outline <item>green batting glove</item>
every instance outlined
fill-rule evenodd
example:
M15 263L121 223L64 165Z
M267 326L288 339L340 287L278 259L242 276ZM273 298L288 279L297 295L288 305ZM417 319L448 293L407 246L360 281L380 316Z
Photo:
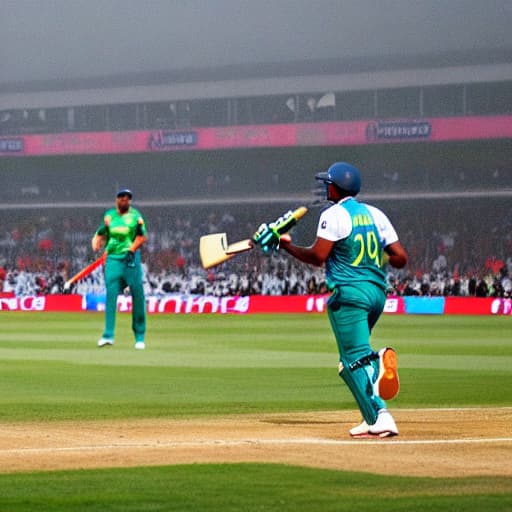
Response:
M269 253L273 251L278 250L279 246L280 235L276 230L272 228L267 223L263 223L259 228L257 232L253 235L253 240L256 244L260 246L264 253Z

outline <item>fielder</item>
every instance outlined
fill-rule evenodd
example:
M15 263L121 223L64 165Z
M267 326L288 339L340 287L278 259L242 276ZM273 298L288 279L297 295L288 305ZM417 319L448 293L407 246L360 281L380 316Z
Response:
M146 223L140 212L131 206L132 192L126 188L118 192L116 198L116 208L109 209L104 214L103 221L94 234L92 241L92 247L95 252L104 249L107 254L105 266L106 300L105 325L102 337L98 342L98 347L110 346L114 345L114 335L118 296L128 285L132 298L132 328L135 339L135 348L141 350L145 349L146 313L146 306L143 285L143 275L139 248L147 241Z
M334 164L325 172L318 173L315 178L325 183L327 199L333 203L320 214L316 239L310 247L301 247L293 244L289 235L277 236L270 227L261 237L264 250L282 248L290 254L305 263L321 266L325 263L326 281L331 292L327 305L328 316L339 350L339 374L351 391L360 409L363 419L362 423L348 431L352 437L385 437L398 435L397 426L384 401L393 398L399 391L396 352L391 348L385 348L376 353L370 346L370 333L384 309L386 297L386 277L382 267L388 262L394 267L401 268L406 265L408 256L387 216L377 208L360 202L355 198L361 189L361 178L358 169L347 163L339 162Z

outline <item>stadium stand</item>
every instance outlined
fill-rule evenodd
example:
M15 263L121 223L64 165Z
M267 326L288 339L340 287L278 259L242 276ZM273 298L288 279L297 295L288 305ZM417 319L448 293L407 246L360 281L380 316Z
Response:
M339 159L355 162L363 171L364 181L361 198L385 207L412 255L407 271L389 275L390 293L405 294L510 294L510 261L512 253L512 138L459 139L459 141L330 146L297 143L289 147L259 147L201 151L188 150L123 154L71 154L29 157L1 155L0 208L3 219L0 241L0 278L3 289L18 294L59 292L64 279L92 259L89 240L100 217L119 185L129 185L136 193L135 202L146 212L151 238L144 255L148 272L147 289L159 293L178 290L194 293L301 293L323 290L321 272L292 263L283 255L267 258L254 251L226 263L217 273L207 273L198 266L197 241L201 234L224 229L233 239L250 237L260 222L274 218L287 209L304 204L312 210L293 235L305 244L312 239L320 204L314 194L313 174ZM132 130L180 130L201 127L265 126L389 119L413 120L434 117L506 116L512 113L512 75L509 52L481 53L474 51L435 60L429 58L332 61L260 66L257 73L243 66L168 74L122 76L65 83L50 82L3 85L0 89L0 142L25 134L49 134L46 143L51 144L53 134L107 132L118 138ZM101 289L101 275L81 284L79 290Z

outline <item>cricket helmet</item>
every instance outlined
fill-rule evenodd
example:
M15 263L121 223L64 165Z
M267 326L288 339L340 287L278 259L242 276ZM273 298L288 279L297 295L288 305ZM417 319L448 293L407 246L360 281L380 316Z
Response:
M315 175L315 179L322 181L327 184L331 183L335 185L337 188L351 196L356 196L359 192L361 188L361 178L359 170L350 164L343 162L337 162L332 164L326 172L320 172Z

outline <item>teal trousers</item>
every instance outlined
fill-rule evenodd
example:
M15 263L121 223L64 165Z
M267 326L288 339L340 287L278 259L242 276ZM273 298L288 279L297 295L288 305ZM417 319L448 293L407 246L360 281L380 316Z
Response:
M118 295L128 286L132 297L132 328L136 342L144 340L146 328L146 306L142 279L143 277L140 257L140 253L136 251L135 258L135 267L132 268L127 266L123 258L118 256L107 256L105 267L106 301L105 318L105 325L103 334L103 338L114 339Z
M327 304L328 317L338 346L340 365L340 377L345 381L352 393L366 422L370 425L376 423L378 411L386 408L385 402L375 394L373 385L378 377L379 365L378 360L374 360L363 366L352 370L351 365L357 361L371 354L370 335L373 328L382 313L386 298L385 292L377 286L370 283L357 283L357 285L345 285L335 288Z

